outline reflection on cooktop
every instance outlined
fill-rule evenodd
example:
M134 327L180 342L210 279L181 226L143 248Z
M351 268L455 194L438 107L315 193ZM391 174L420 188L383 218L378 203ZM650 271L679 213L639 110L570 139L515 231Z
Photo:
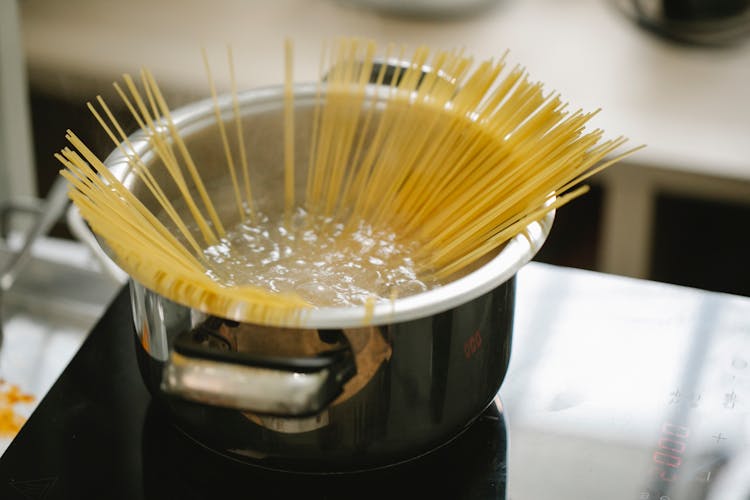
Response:
M154 405L150 405L144 424L142 442L144 498L152 499L177 498L201 499L229 497L239 491L252 492L262 498L357 499L370 498L402 498L398 491L406 490L410 496L417 492L419 498L484 499L504 499L506 488L506 455L507 447L505 421L502 413L494 403L463 434L438 450L420 458L395 466L375 471L351 474L317 475L300 475L269 471L219 454L197 443L171 425Z

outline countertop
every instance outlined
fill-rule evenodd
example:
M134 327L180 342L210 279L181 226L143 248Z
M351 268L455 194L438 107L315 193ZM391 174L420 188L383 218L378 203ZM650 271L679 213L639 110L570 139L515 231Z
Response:
M561 93L573 108L603 109L594 123L611 136L627 135L633 143L649 145L630 160L640 164L735 179L750 180L750 98L750 43L720 48L691 47L668 42L641 29L611 0L496 0L464 15L423 19L382 12L365 6L391 2L327 0L285 0L270 2L222 0L212 2L167 0L119 2L27 0L21 3L23 40L32 84L77 99L92 99L97 92L106 92L121 73L148 67L176 100L208 95L199 48L206 47L214 63L219 89L228 90L224 50L225 43L234 47L240 89L282 82L283 39L291 36L296 48L295 79L310 80L317 76L321 41L340 35L354 35L372 38L382 44L393 41L412 49L421 44L442 48L463 47L479 60L499 57L509 49L508 61L526 66L532 78Z

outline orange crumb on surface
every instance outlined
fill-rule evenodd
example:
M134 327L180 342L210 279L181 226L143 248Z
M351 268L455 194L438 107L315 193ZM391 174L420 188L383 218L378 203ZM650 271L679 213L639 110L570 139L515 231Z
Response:
M18 386L14 384L7 384L4 380L0 379L0 437L12 437L16 435L27 419L16 412L16 405L31 403L35 399L33 395L22 392Z

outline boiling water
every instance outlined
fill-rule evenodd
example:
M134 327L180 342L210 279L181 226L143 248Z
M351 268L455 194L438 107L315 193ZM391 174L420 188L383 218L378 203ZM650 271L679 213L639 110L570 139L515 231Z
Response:
M252 285L278 292L294 292L315 306L360 305L373 298L382 299L407 296L424 291L434 285L418 276L410 256L415 245L400 243L393 232L376 230L364 223L346 231L342 224L310 216L300 210L295 215L289 228L280 221L262 215L253 223L242 223L228 231L220 243L206 249L204 253L210 264L208 274L217 281L229 285Z

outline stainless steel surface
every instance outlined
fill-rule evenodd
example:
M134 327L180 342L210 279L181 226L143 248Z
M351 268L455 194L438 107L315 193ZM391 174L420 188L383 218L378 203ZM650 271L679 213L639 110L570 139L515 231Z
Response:
M478 16L495 7L503 1L500 0L348 0L347 3L398 18L425 20L445 20L454 21L461 18Z
M204 330L201 324L192 325L182 306L167 303L156 294L146 291L144 300L133 304L136 311L138 340L136 347L141 373L155 401L165 407L175 425L206 446L233 455L256 457L260 466L273 469L318 472L366 470L405 460L433 449L455 437L490 404L504 378L510 353L516 278L512 278L493 291L440 314L406 322L362 329L373 333L361 343L350 329L344 330L356 360L356 373L349 381L337 379L346 366L335 363L334 371L318 384L309 373L295 372L295 364L286 362L272 370L249 373L248 366L232 356L233 368L223 362L219 372L216 365L198 355L162 362L148 352L152 345L165 345L174 350L185 333ZM237 344L245 343L258 325L238 324ZM305 382L305 402L293 401L298 379ZM298 418L297 411L315 408L316 419ZM191 380L168 379L178 372L191 375L204 374ZM301 330L296 335L319 334L314 330ZM263 328L271 339L276 328ZM277 418L267 419L263 412L272 411ZM215 330L211 337L222 336L222 329ZM223 357L225 347L211 357ZM170 394L162 390L166 379ZM337 385L343 393L333 392ZM182 317L183 325L174 319Z
M84 246L75 242L43 237L33 246L30 260L14 286L4 297L4 341L0 350L0 378L34 397L34 402L17 406L13 409L22 417L27 418L47 392L80 346L121 285L102 274ZM7 243L11 249L0 247L0 265L6 263L19 249L23 241L23 235L12 234ZM13 436L1 436L0 441L0 454L4 452Z
M371 439L370 433L360 429L354 414L364 415L374 425L389 429L380 433L379 446L362 461L363 468L429 449L439 440L448 440L480 413L494 396L504 376L510 344L515 273L543 246L555 215L551 213L538 222L534 222L497 252L453 280L426 292L368 306L315 308L292 320L291 329L349 331L370 324L378 326L378 335L393 351L386 362L365 370L358 359L358 370L367 377L347 399L333 398L347 388L341 380L337 389L320 383L305 386L327 391L306 396L308 400L325 401L314 412L327 411L329 402L335 410L321 439L300 443L270 434L254 443L243 444L249 435L273 432L249 420L236 427L234 449L249 448L255 455L268 455L273 459L326 456L317 453L335 446L339 468L344 455L361 447L361 440ZM275 373L273 388L266 387L268 370L254 371L265 376L251 379L246 364L222 355L220 370L195 352L175 358L171 353L179 336L202 326L197 318L206 318L199 305L179 304L137 283L134 276L131 289L139 355L146 352L140 366L150 366L143 377L156 397L162 397L166 387L169 395L209 404L202 410L216 416L217 423L195 427L191 414L195 407L179 403L170 404L176 420L193 425L192 433L211 439L211 427L222 426L222 405L262 414L274 409L277 416L295 418L301 406L295 402L298 378L306 377L292 366L285 368L285 385ZM250 165L254 165L254 184L263 195L256 200L264 212L277 213L283 200L282 140L284 95L282 86L245 91L239 95L239 106L246 137ZM230 181L221 169L214 168L224 152L212 133L216 128L212 100L204 100L174 111L171 117L182 135L220 213L234 213L221 194ZM304 165L318 89L313 85L298 85L295 89L296 160ZM158 204L129 168L129 159L117 149L104 162L147 207L158 212ZM164 175L145 135L139 131L130 140L155 176ZM413 396L404 401L389 385L402 383L428 387L435 378L445 390L429 394L417 387ZM225 120L231 120L231 95L218 100ZM420 411L445 406L426 426ZM472 390L455 393L446 388L459 381L472 384ZM376 85L368 88L374 97L387 98ZM265 334L272 339L278 325L267 325ZM305 185L305 175L297 175L298 193ZM484 337L482 350L472 341L471 336ZM102 242L101 246L116 263L117 259ZM194 374L211 372L211 381ZM243 303L231 309L241 315ZM294 412L277 411L285 406ZM165 190L173 189L172 183L166 183ZM389 382L376 382L375 376Z
M10 290L20 274L31 259L31 254L33 246L41 236L46 234L60 217L68 204L67 189L67 182L60 176L54 183L46 199L41 202L39 212L25 237L20 249L11 255L6 261L0 262L0 346L4 336L3 332L4 310L3 304L5 294Z
M750 35L750 1L743 0L616 0L618 5L636 21L644 27L663 36L682 42L703 45L724 45L745 41Z
M22 246L0 269L0 295L10 289L31 257L31 249L34 244L42 235L46 234L62 215L68 204L68 183L64 178L58 177L55 181L46 198L41 202L39 213L25 238Z
M270 373L268 363L251 365L216 352L173 355L180 338L202 328L200 304L179 304L133 280L133 312L143 375L155 398L165 400L177 425L202 442L224 440L218 447L264 457L263 466L310 471L325 466L332 470L356 470L382 466L421 454L454 437L488 406L503 379L509 354L516 272L532 259L548 235L555 214L549 213L541 221L532 223L497 252L450 281L428 291L368 306L324 307L312 309L290 319L290 324L248 325L244 338L252 337L258 328L292 327L316 335L323 330L346 331L376 324L378 337L390 350L387 361L369 368L358 361L356 369L367 377L347 396L348 385L334 373L328 374L326 384L288 365L273 368L281 373ZM263 213L279 213L283 199L283 126L284 90L279 86L242 92L238 98L249 164L253 165L255 200ZM212 100L204 100L171 112L174 123L181 133L212 199L229 226L237 216L228 196L222 196L230 186L229 176L215 165L222 164L223 148L215 136L216 126ZM225 406L259 414L271 412L292 420L303 410L306 414L330 411L326 427L301 439L293 439L264 426L261 419L226 410ZM318 88L309 84L295 86L295 158L300 167L306 164ZM104 162L145 205L158 214L159 204L129 167L129 159L118 148ZM166 174L153 153L151 143L141 131L131 138L131 142L158 181ZM231 96L223 96L219 101L224 121L233 120ZM374 99L387 99L386 88L373 85L366 89ZM306 168L299 168L295 180L298 192L304 192ZM241 321L244 304L239 303L225 319ZM173 183L164 183L166 198L178 198ZM306 380L303 403L298 398L299 381ZM284 358L278 347L267 358ZM200 421L195 404L185 402L202 401ZM382 112L382 106L373 106L375 113ZM118 262L103 242L102 247ZM310 401L325 402L311 407ZM221 364L213 362L222 355Z
M251 410L261 413L293 416L298 415L309 415L312 409L321 407L317 399L330 374L328 370L310 373L291 373L278 370L232 364L202 359L187 359L174 352L166 367L162 381L162 390L202 403L245 410Z

